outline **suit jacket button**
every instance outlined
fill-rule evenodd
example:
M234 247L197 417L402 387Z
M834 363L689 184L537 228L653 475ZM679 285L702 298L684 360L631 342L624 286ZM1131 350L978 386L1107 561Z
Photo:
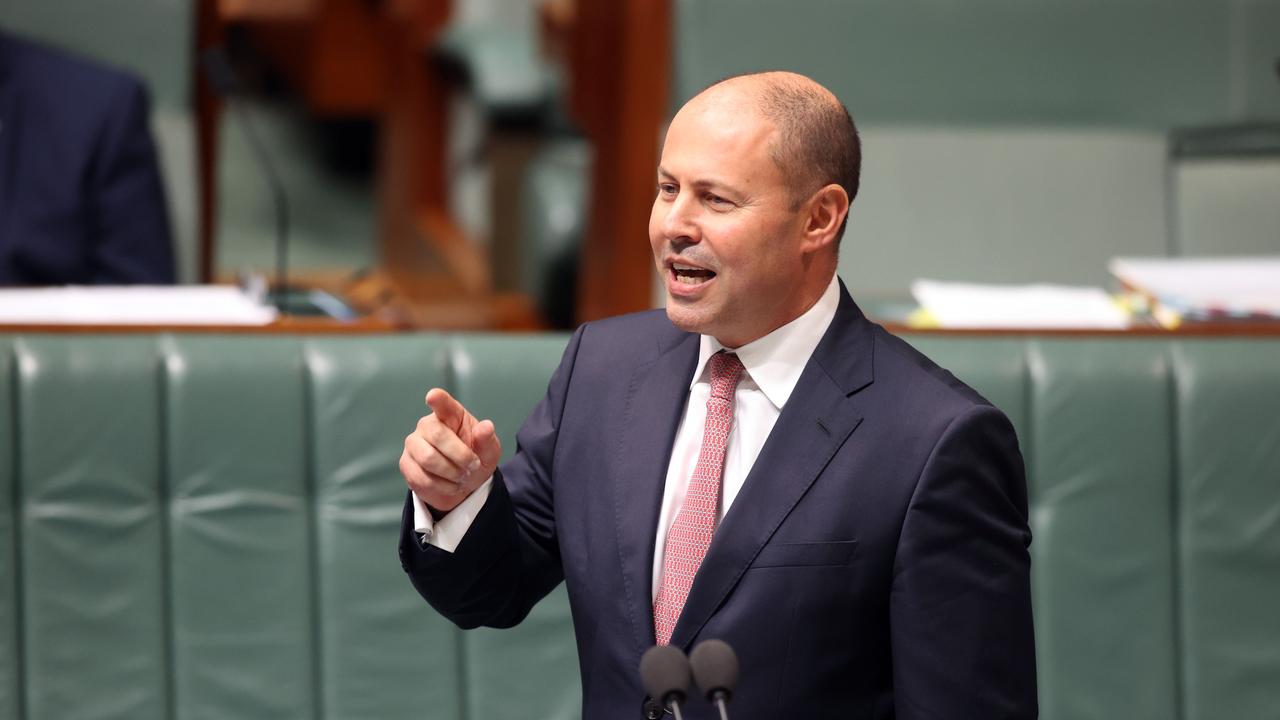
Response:
M660 720L664 713L664 709L650 697L646 696L642 706L642 718L645 720Z

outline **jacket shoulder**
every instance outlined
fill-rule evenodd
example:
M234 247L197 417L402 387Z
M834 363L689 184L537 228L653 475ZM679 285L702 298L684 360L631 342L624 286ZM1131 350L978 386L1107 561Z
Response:
M145 83L131 72L42 43L6 34L0 37L0 48L8 66L6 81L15 83L27 92L48 102L59 102L68 97L79 108L110 105L117 96L141 94L145 99L146 93Z
M906 341L876 325L874 336L876 347L876 385L882 385L881 389L909 400L926 401L944 415L952 416L962 414L977 406L993 406L985 397Z
M621 354L635 359L652 357L695 335L675 327L662 309L656 309L612 317L588 323L580 328L583 347L608 354Z

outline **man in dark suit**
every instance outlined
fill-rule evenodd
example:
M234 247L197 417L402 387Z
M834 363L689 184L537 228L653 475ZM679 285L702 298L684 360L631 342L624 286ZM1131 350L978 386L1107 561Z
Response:
M501 468L493 424L476 419L440 388L426 397L433 410L406 439L400 466L410 489L400 547L401 562L424 599L462 627L514 625L563 578L574 617L587 719L636 717L645 699L636 668L648 646L668 642L688 650L701 639L720 637L736 649L744 669L731 714L736 718L1031 718L1037 713L1030 593L1026 485L1015 433L1003 414L958 380L864 317L835 275L837 245L858 184L859 144L851 118L836 97L806 77L767 72L723 81L691 100L672 121L663 150L649 235L668 296L667 309L586 324L575 333L542 401L519 431L517 456ZM711 706L694 697L684 717L718 718Z
M175 272L165 198L148 123L148 99L142 83L127 74L0 32L0 285L125 284L165 284L174 282Z

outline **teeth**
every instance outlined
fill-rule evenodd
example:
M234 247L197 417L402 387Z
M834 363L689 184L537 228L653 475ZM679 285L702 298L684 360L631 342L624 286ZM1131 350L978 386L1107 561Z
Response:
M674 262L671 265L672 275L678 283L686 285L699 285L704 283L714 277L715 273L709 270L702 268Z

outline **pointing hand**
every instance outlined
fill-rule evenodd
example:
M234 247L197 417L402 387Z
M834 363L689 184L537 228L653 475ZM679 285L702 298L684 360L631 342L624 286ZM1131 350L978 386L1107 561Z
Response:
M399 468L408 486L419 499L437 511L448 512L458 505L494 473L501 455L501 448L492 420L479 421L445 390L435 387L426 394L426 402L433 412L419 420L414 431L406 437Z

